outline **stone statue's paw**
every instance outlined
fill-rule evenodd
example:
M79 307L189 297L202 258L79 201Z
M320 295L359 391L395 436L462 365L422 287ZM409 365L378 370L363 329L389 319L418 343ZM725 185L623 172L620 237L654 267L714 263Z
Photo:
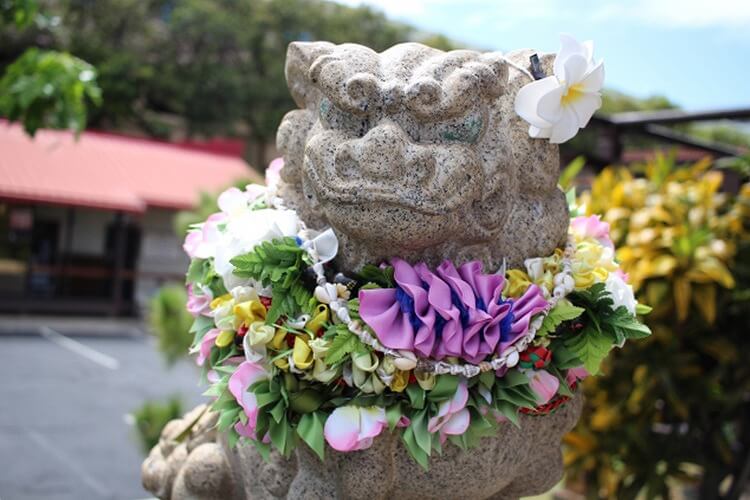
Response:
M151 451L142 465L142 482L145 489L161 499L225 499L242 498L233 478L226 455L221 445L217 443L217 433L215 427L218 415L207 409L206 405L200 405L181 418L170 421L162 431L159 442Z

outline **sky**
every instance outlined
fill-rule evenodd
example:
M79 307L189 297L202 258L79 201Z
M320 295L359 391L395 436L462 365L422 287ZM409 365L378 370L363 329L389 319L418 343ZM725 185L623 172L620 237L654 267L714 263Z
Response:
M750 107L750 0L392 0L338 0L347 5L368 5L382 10L391 18L409 23L424 31L441 33L470 48L506 51L527 47L546 52L557 52L559 45L559 33L567 33L581 41L594 40L595 58L605 60L606 87L639 97L663 95L688 111Z

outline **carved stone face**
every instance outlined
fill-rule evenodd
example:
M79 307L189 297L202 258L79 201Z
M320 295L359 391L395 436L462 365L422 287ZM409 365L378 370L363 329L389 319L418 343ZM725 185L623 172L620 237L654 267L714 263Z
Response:
M341 240L339 265L348 271L395 256L435 265L447 257L457 262L478 258L494 269L504 260L519 265L526 257L550 254L564 239L567 227L567 214L563 195L556 187L558 168L557 148L545 141L529 139L525 126L512 109L515 94L528 80L522 73L508 66L501 54L464 51L443 52L418 44L401 44L379 54L361 45L318 43L291 43L287 56L286 73L290 90L300 108L287 114L278 132L277 143L284 156L282 195L310 225L331 225ZM528 60L528 52L507 56L523 66Z

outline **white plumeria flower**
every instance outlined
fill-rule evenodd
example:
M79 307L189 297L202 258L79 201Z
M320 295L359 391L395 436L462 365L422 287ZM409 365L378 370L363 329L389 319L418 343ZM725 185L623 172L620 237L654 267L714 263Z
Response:
M515 109L517 114L530 124L529 135L533 138L548 138L551 143L558 144L565 142L575 136L579 129L585 127L596 110L601 107L601 91L604 79L603 61L593 61L593 42L589 41L580 43L568 35L561 35L561 48L555 59L553 67L554 75L535 81L524 86L518 93L515 100Z
M610 273L605 282L605 287L608 293L609 292L614 303L614 307L615 309L621 306L625 307L631 315L635 316L636 312L637 302L631 285L626 282L618 273Z

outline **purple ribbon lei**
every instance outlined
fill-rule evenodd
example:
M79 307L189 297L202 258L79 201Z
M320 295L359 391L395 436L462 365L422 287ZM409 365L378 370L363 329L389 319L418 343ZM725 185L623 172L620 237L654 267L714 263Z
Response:
M360 308L358 313L385 347L413 351L422 357L440 359L450 356L459 357L471 363L479 363L492 354L501 354L527 332L532 317L549 307L538 285L531 285L519 299L504 299L501 294L505 284L505 277L499 274L483 274L481 261L474 261L461 265L458 269L447 259L433 272L423 263L412 265L400 259L391 259L397 288L369 289L359 291Z

